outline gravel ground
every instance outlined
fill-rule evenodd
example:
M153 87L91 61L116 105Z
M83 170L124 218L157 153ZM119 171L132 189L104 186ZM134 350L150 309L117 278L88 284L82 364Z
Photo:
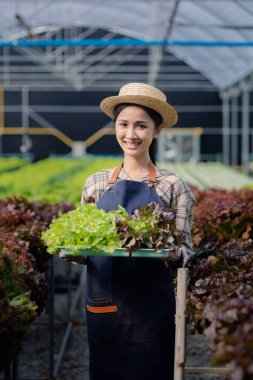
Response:
M18 380L50 380L54 378L50 374L50 324L49 315L45 311L41 316L36 319L31 325L26 341L24 342L23 349L18 359ZM83 293L81 297L82 301L78 306L72 316L73 326L70 336L56 380L89 380L88 369L88 355L87 332L85 320L84 301L85 297ZM69 305L69 299L73 300L75 291L71 291L68 298L67 293L57 291L55 296L54 351L54 364L59 357L59 353L64 335L67 326ZM209 362L211 357L211 351L207 342L203 336L187 334L187 344L186 355L187 357L186 366L209 366ZM224 379L224 376L201 374L185 374L185 380L219 380ZM0 380L3 380L3 374L0 374Z

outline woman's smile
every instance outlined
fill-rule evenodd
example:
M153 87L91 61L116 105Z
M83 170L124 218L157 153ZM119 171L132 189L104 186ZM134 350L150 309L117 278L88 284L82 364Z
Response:
M140 145L141 143L141 141L131 141L123 140L124 144L130 149L133 148L133 149Z

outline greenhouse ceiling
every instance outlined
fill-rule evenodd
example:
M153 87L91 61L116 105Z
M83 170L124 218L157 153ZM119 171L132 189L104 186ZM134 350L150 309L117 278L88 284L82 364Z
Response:
M50 67L50 63L45 57L48 52L62 55L62 60L68 48L66 41L70 44L74 41L86 42L86 47L80 45L75 52L79 54L85 49L86 57L89 50L93 49L93 55L100 54L100 64L95 67L97 72L103 71L107 63L102 59L108 56L108 49L115 50L115 59L127 53L129 61L132 52L132 62L144 47L149 49L148 60L149 74L147 78L150 83L155 82L163 56L168 53L184 63L200 75L200 79L205 78L214 86L221 91L249 77L252 82L253 72L253 0L128 0L39 0L1 0L0 15L0 43L12 43L18 48L18 40L35 41L34 46L20 47L26 53L39 62ZM72 57L64 62L64 68L71 69L71 65L76 64L80 66L83 56L79 59ZM112 46L113 38L124 37L124 46ZM94 34L96 39L103 38L105 45L98 48L94 45ZM47 50L35 45L42 39L46 41ZM58 41L59 45L55 48L51 46L52 41ZM78 69L78 73L84 73L85 69ZM69 32L59 34L62 29ZM133 38L136 43L133 47ZM77 82L76 75L73 80ZM141 42L147 44L142 46Z

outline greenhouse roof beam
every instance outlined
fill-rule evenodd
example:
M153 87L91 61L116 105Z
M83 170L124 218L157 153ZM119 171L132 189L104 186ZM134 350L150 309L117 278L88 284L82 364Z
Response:
M46 58L50 60L56 59L56 57L60 55L69 50L69 46L65 45L60 45L62 46L54 47L54 49L46 50ZM93 34L96 29L95 28L91 28L84 31L80 33L78 33L78 29L79 28L75 27L71 29L71 39L84 39ZM75 56L78 50L82 48L80 47L75 47L75 52L74 56ZM50 39L51 40L53 36L53 34L51 34ZM73 56L73 55L74 54L70 55Z
M183 74L188 74L192 73L196 77L201 77L206 80L200 72L193 71L190 67L182 65L174 65L172 66L162 66L160 69L160 73L164 74L166 73L168 74L175 73L175 75L180 74L185 75ZM46 71L46 72L50 73L50 70L46 70L46 68L42 69L40 66L32 64L28 65L19 65L18 64L9 66L9 73L19 73L21 74L25 72L29 73L36 72ZM129 73L133 72L137 73L138 72L142 73L147 72L147 65L130 65L128 66L121 66L114 69L114 72ZM92 73L96 71L96 67L91 66L85 70L85 73ZM100 64L99 71L101 72L106 71L108 65L104 64ZM0 72L4 72L4 66L0 64ZM111 60L113 62L115 58ZM117 54L117 59L119 56ZM0 62L1 64L1 59Z
M125 82L127 81L131 82L142 81L147 81L148 73L142 73L122 74L118 74L110 73L110 69L108 67L108 72L104 71L100 73L97 73L91 76L90 74L80 74L79 79L86 83L95 81L99 79L100 81L106 75L106 80L119 81L121 80ZM196 84L200 84L207 83L205 78L197 78L192 75L187 75L183 76L180 73L177 77L175 74L169 75L166 74L162 75L160 73L158 80L169 86L169 83L183 83L187 84L187 82ZM28 81L45 80L49 81L53 79L52 74L48 73L12 73L11 75L11 79L14 83L15 81L20 82ZM3 84L4 82L4 74L0 73L0 79Z
M115 56L115 64L113 65L108 66L108 71L106 72L99 72L92 77L92 79L86 81L83 81L82 86L82 88L87 87L88 87L96 81L98 80L101 81L101 80L104 76L108 77L107 76L110 71L112 71L120 65L124 63L125 62L124 56L122 56L119 58L118 59L116 54ZM137 54L143 50L141 47L139 48L134 49L134 53L132 54L132 58L133 60L136 54ZM125 74L123 80L125 83ZM132 48L131 50L133 50Z
M1 0L0 30L3 41L16 40L27 37L29 31L40 36L60 35L60 30L65 29L64 37L71 37L71 27L74 40L81 29L95 29L99 38L103 33L110 32L128 38L150 42L157 40L161 46L161 41L166 38L166 49L195 70L199 71L221 91L227 89L231 86L238 83L253 72L253 51L251 47L253 40L253 1L241 0L218 0L185 0L181 1L173 0L111 0L109 8L108 2L93 0L82 1L76 0L69 0L53 1L43 0L39 2L32 0L25 0L26 7L22 6L22 0ZM59 65L65 62L65 67L70 68L66 65L69 51L62 48L46 48L46 54L59 54ZM150 61L150 68L149 81L158 79L157 74L160 69L158 57L154 55ZM29 30L15 21L15 14L19 14L29 27ZM157 9L156 14L151 11L155 5ZM179 43L170 46L173 41ZM64 75L61 80L66 81ZM196 47L192 46L195 41ZM94 54L98 54L94 49Z
M183 92L190 93L198 91L202 92L217 92L217 88L209 83L202 83L198 84L190 82L186 83L170 83L158 82L157 85L162 91L179 92L179 93ZM59 81L55 80L46 81L30 82L28 86L31 91L46 91L44 92L59 91L66 92L73 91L73 87L62 81ZM93 92L106 91L108 90L118 92L119 88L123 85L122 81L113 82L109 81L101 81L101 84L96 82L90 86L82 88L82 91L87 92ZM9 91L19 91L21 86L28 83L17 83L17 81L9 82L11 81L7 81L1 84Z

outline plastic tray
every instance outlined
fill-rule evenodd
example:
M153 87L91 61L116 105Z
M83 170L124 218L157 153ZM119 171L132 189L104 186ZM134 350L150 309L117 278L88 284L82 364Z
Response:
M81 256L100 256L129 257L129 253L123 248L119 248L115 249L113 253L107 253L103 251L96 251L88 249L79 249L77 252L73 253L71 249L72 248L61 247L57 247L60 248L62 253L66 255ZM169 250L165 250L161 252L157 252L153 249L139 249L134 251L133 250L131 257L135 257L156 258L168 258L170 253L170 251Z

